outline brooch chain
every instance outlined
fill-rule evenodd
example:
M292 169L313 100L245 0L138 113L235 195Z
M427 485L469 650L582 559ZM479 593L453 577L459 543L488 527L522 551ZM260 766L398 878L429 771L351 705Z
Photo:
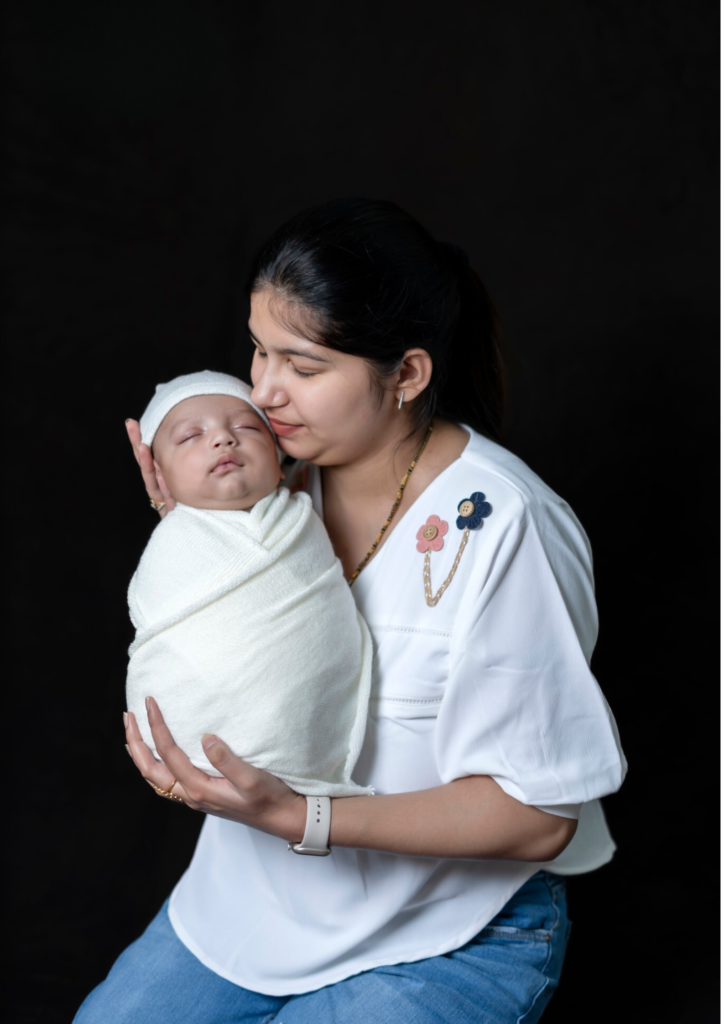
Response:
M423 574L424 586L426 603L430 607L435 607L450 584L455 574L468 541L470 530L465 527L459 548L452 567L446 579L433 596L432 589L430 571L430 551L428 550L425 555Z

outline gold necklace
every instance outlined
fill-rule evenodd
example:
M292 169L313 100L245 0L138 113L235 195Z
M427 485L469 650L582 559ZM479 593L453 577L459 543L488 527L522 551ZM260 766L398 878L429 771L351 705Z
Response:
M431 423L426 435L407 471L401 481L396 497L386 521L380 530L373 544L352 575L348 580L348 584L351 586L373 555L383 536L390 524L400 504L404 490L411 475L425 448L434 429Z

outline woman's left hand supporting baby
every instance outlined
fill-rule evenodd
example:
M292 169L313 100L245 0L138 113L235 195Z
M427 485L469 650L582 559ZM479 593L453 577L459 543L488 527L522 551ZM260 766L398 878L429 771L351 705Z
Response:
M574 836L577 822L521 803L504 792L493 779L485 776L466 776L426 790L366 797L334 798L330 845L380 850L403 855L548 862L558 856ZM170 791L194 809L248 825L289 841L301 842L306 824L306 800L280 779L241 760L215 735L202 738L207 758L224 777L212 778L194 766L175 742L154 699L147 698L147 715L156 748L164 763L157 761L143 740L133 714L126 711L125 724L129 752L146 781L159 792Z
M274 775L250 765L235 755L219 737L207 734L202 739L205 755L224 778L211 777L193 765L187 756L175 743L155 700L150 697L146 699L147 715L156 748L164 763L157 761L143 740L133 712L124 713L127 747L134 762L144 778L155 790L168 791L174 782L172 793L193 809L242 823L295 843L300 842L304 833L306 821L306 800Z

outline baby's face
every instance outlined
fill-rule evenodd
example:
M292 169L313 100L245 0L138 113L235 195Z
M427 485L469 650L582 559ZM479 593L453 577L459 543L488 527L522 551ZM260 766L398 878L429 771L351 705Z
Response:
M244 401L231 396L212 395L191 397L176 405L165 417L154 438L153 445L154 461L174 499L188 506L207 509L246 510L274 489L283 477L271 432L258 414Z

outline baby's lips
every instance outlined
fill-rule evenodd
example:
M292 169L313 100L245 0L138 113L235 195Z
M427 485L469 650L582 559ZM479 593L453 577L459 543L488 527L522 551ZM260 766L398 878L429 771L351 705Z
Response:
M226 465L233 465L241 469L244 465L242 460L235 457L231 457L227 455L220 458L215 464L210 471L212 473L219 468Z

